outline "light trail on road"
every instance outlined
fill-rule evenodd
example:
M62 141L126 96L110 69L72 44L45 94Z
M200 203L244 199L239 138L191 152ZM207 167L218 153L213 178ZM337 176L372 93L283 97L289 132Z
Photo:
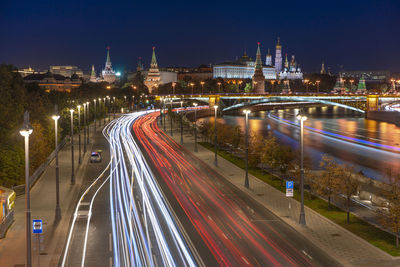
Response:
M190 248L184 237L185 233L179 228L175 218L142 154L131 133L131 129L133 122L142 116L147 112L139 112L120 117L116 120L112 128L108 130L107 137L110 144L111 154L111 170L115 170L110 177L110 198L113 239L113 258L114 266L195 266L201 262L193 247Z
M235 190L225 184L221 184L215 173L207 166L199 161L159 129L157 125L157 114L153 113L137 119L133 124L133 131L152 161L164 181L177 200L187 216L217 261L222 266L263 266L267 265L282 266L310 266L315 265L310 258L283 235L279 232L280 222L277 218L268 219L254 212Z

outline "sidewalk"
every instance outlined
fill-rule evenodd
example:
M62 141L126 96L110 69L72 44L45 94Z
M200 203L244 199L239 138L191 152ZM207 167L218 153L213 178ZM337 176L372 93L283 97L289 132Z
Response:
M43 219L43 234L40 235L40 266L57 266L59 258L63 249L72 214L84 180L84 176L93 143L94 129L93 124L90 128L90 144L87 145L87 152L83 155L83 130L81 133L82 165L78 165L79 150L78 139L78 135L74 135L75 184L71 186L71 147L70 142L66 144L63 149L59 151L60 203L62 218L59 222L54 222L56 201L55 188L55 160L52 161L31 190L31 219ZM15 203L14 217L15 221L8 231L6 237L0 240L0 266L4 267L21 266L25 266L26 260L25 203L25 194L17 197ZM32 233L32 266L39 266L38 257L38 236ZM101 134L102 127L97 127L96 134Z
M194 154L194 136L189 135L184 131L184 147L195 155L242 191L246 193L266 208L271 211L292 227L345 266L391 266L400 265L400 259L395 258L372 245L350 232L315 212L312 209L305 207L306 220L307 226L302 228L298 223L300 210L300 203L291 198L291 209L289 209L289 200L283 193L269 185L249 174L250 190L243 187L245 171L221 157L218 157L218 167L214 167L214 153L198 144L198 152ZM173 139L180 144L180 132L174 131ZM170 135L169 122L167 125L166 133Z

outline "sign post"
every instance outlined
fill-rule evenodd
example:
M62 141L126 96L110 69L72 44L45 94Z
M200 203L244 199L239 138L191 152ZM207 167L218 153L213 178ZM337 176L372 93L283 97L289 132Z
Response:
M40 234L44 233L43 232L43 227L42 220L40 219L35 219L32 221L33 226L32 229L34 234L37 234L38 246L38 266L40 266Z
M286 197L290 198L289 199L289 215L290 217L291 203L291 199L294 195L294 182L292 181L286 181Z

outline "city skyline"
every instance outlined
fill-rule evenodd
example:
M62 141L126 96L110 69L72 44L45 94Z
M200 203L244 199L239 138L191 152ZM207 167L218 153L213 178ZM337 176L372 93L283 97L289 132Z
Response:
M191 3L185 4L174 2L169 4L161 3L125 3L121 1L111 5L104 1L93 2L89 1L82 2L72 1L67 7L62 3L51 3L47 2L33 3L23 1L18 4L6 2L0 13L1 30L5 41L0 44L1 51L8 51L0 56L0 62L25 67L45 68L49 65L77 65L88 71L94 63L96 70L104 64L106 46L110 45L113 64L116 69L135 69L138 57L142 57L145 66L149 65L151 57L151 46L157 46L160 67L173 66L182 66L195 67L201 64L213 64L234 59L246 50L249 56L255 58L257 41L261 43L261 53L264 58L268 49L273 50L277 37L281 38L283 54L295 54L306 73L319 71L322 61L335 72L340 71L342 65L344 70L363 69L387 69L391 71L400 71L397 65L399 58L397 47L400 42L400 38L395 32L395 26L399 20L395 15L399 8L399 4L392 1L381 3L354 1L344 7L340 3L330 6L316 2L298 3L289 1L283 9L281 4L273 2L268 3L254 2L244 6L228 5L223 1L210 6L206 1L201 7ZM253 15L256 9L265 10L265 15Z

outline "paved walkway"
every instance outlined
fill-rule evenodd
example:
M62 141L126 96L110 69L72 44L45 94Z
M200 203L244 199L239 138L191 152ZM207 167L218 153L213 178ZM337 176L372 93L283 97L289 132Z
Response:
M40 237L40 266L57 266L61 254L64 246L72 214L83 183L85 179L84 175L92 148L93 144L93 139L94 129L91 125L90 132L90 143L87 147L87 152L82 158L82 165L78 164L79 147L78 144L78 135L74 136L75 174L76 183L72 186L70 183L71 179L71 147L68 142L59 153L60 189L60 202L62 218L59 222L55 222L55 205L56 201L55 190L55 160L53 160L31 190L31 219L42 219L44 232ZM16 198L15 205L14 222L8 231L6 237L0 240L0 267L25 266L26 260L25 203L25 195L21 195ZM32 234L32 262L33 266L39 266L38 249L38 240L37 235ZM101 134L100 127L97 127L96 136ZM83 131L80 139L83 141ZM82 144L82 155L83 153L83 143Z
M298 224L300 208L300 203L291 198L291 207L289 210L289 200L283 193L269 185L249 174L250 189L244 188L244 170L218 156L218 167L214 167L214 153L198 144L198 152L194 154L200 159L211 167L233 184L246 193L275 214L292 227L336 259L345 266L400 266L400 258L394 258L350 232L315 212L311 209L306 207L305 210L307 227L302 227ZM190 151L194 151L194 137L186 132L184 135L184 147ZM178 144L180 141L180 131L174 131L173 137ZM169 122L167 125L166 133L170 134Z

